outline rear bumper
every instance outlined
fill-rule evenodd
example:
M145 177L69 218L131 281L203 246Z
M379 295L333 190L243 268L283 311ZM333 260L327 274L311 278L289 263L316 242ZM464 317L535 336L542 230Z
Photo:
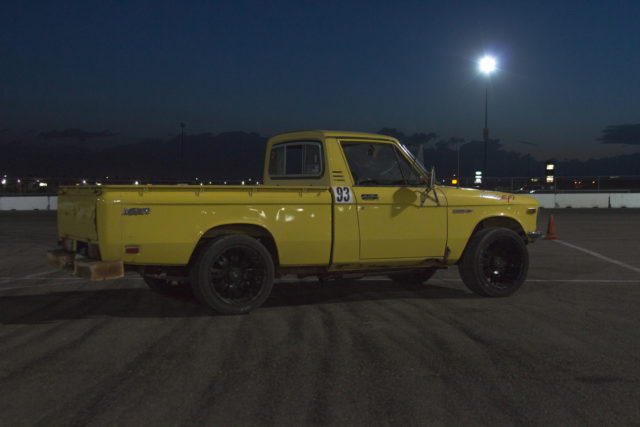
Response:
M90 280L102 280L119 278L124 276L124 266L122 260L110 261L93 260L77 254L60 249L48 251L47 256L48 265L58 268L72 270L75 276L84 278Z

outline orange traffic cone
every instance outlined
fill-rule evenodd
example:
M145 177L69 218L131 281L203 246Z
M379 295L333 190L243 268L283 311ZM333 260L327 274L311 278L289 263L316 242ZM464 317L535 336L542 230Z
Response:
M549 218L548 229L546 234L544 238L546 240L552 240L557 239L557 237L554 222L554 216L550 214Z

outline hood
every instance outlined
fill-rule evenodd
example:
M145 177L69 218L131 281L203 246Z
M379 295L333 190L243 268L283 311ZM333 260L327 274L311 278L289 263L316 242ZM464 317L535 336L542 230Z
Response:
M529 196L504 192L482 190L467 188L462 188L443 186L437 186L445 195L448 206L469 206L492 205L527 205L536 208L539 204L537 200Z

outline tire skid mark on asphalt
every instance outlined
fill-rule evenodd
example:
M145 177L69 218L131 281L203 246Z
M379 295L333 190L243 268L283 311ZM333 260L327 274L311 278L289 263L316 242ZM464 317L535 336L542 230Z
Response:
M62 312L66 313L71 309L84 305L85 300L86 299L95 299L95 295L90 291L82 291L77 288L71 291L50 293L43 295L15 295L3 297L4 302L22 298L31 298L46 297L48 299L56 298L27 312L21 314L14 318L2 317L5 314L0 314L0 318L3 323L22 323L24 322L31 323L23 319L28 318L37 312L48 312L48 309L62 303L69 301L69 296L82 296L86 297L70 307L65 307ZM48 320L47 318L40 320L41 321ZM69 317L68 313L65 317Z
M140 377L144 377L158 365L164 362L162 358L155 357L166 349L168 344L187 340L193 334L175 334L179 330L183 329L190 319L184 318L176 322L145 349L136 355L118 371L112 374L105 380L94 386L82 391L83 399L75 396L64 404L39 419L38 423L45 425L51 425L62 419L66 420L65 425L86 425L106 411L113 408L113 400L120 399L128 390L137 389L130 384L137 382ZM178 359L171 362L175 364L181 363ZM117 393L118 389L123 389L125 392ZM112 319L106 319L107 323Z
M282 383L286 381L282 376L287 376L291 378L301 379L306 377L310 365L305 366L309 361L307 355L299 352L299 346L306 341L304 332L309 330L306 313L303 309L295 307L291 310L274 309L269 314L273 319L265 319L263 325L269 325L268 331L262 335L262 339L261 348L271 350L263 354L259 362L259 370L267 375L259 392L264 396L271 396L271 401L256 406L252 413L251 418L267 425L285 425L291 423L292 409L288 399L307 395L307 400L312 399L308 394L308 388L303 385L298 388L285 387ZM286 331L280 342L268 342L270 335L274 330L281 330ZM296 424L302 424L302 419L299 415L294 418ZM287 414L289 419L281 419L280 414ZM301 407L294 410L300 411ZM289 396L294 392L295 396Z
M264 398L252 409L250 418L271 425L303 424L304 419L304 408L299 407L292 410L290 402L297 399L308 401L313 398L312 392L308 386L308 380L315 364L311 363L308 357L300 351L300 343L316 341L306 339L302 332L303 328L307 330L306 313L304 309L294 307L293 309L274 309L270 314L273 320L263 322L270 325L267 333L261 335L262 339L261 348L270 350L262 354L258 369L266 374L258 393ZM282 337L282 341L272 343L268 341L272 333L280 337L280 331L286 331ZM291 388L287 383L290 379L294 379L295 383ZM292 329L297 331L292 333Z
M620 365L619 359L632 357L635 363L640 362L640 355L634 351L626 351L617 346L610 348L604 343L589 334L575 334L575 329L591 327L581 320L579 324L570 324L557 322L554 317L541 315L545 311L549 311L566 314L571 313L572 318L576 318L588 320L590 309L584 307L580 304L576 304L576 299L556 297L552 299L546 299L543 306L529 304L525 305L512 303L519 313L526 316L534 324L545 331L545 337L547 341L552 338L562 346L562 353L567 353L582 348L584 352L598 358L610 360L612 366L617 366L621 369L632 370L632 366L624 367ZM620 329L612 327L609 334L621 333L620 342L628 341L625 331L632 330L624 328ZM631 325L635 325L633 320L625 318L623 320ZM620 303L612 298L610 305L615 306ZM599 295L593 297L600 299ZM610 317L607 322L612 322ZM571 380L570 376L565 380Z
M33 328L34 325L30 323L22 323L12 322L11 324L3 323L7 332L0 335L0 339L3 343L2 351L0 351L0 356L5 351L10 353L14 350L23 346L39 341L43 337L49 337L53 331L54 332L61 328L63 328L71 322L78 319L68 319L64 321L59 321L54 323L40 324L40 328L36 329ZM11 342L17 337L24 339L26 341L17 341Z
M315 311L319 314L320 326L319 332L323 340L319 342L318 348L320 352L314 375L312 387L313 398L307 406L305 424L326 425L332 422L330 400L335 383L336 375L336 364L332 357L339 353L338 338L339 329L332 312L326 305L319 305Z
M304 329L304 338L302 343L313 343L314 351L306 354L304 358L297 363L302 374L306 373L302 386L305 396L303 400L307 405L300 406L296 424L303 425L312 423L323 424L329 424L335 421L335 411L339 405L334 405L331 399L336 397L343 388L335 386L342 378L336 358L346 361L342 354L352 348L350 337L345 335L345 330L338 327L336 316L336 310L340 310L347 306L329 306L321 304L295 308L298 312L304 313L305 321L300 327ZM281 409L284 414L287 410L286 402L281 402ZM290 356L295 359L295 353Z
M375 327L356 331L350 330L350 336L353 342L353 349L347 357L351 356L354 360L364 361L368 371L373 375L379 372L384 375L391 375L398 381L404 381L400 379L404 373L405 363L398 360L401 353L407 354L404 348L406 342L399 339L400 335L407 337L412 335L405 329L395 327L399 324L397 312L386 304L373 298L376 304L382 310L375 310L376 315L384 314L384 316L375 316L379 319L383 317L385 325L394 325L394 328ZM391 420L393 424L410 424L416 420L414 412L416 408L408 407L404 396L400 396L407 390L399 390L391 396L387 389L376 384L378 381L371 381L370 375L359 377L365 380L365 384L353 384L355 394L358 389L368 388L370 396L367 405L378 409L379 413L375 413L374 417L378 419ZM346 324L357 325L363 321L363 316L352 308L344 313L356 321ZM350 405L359 405L358 400ZM377 324L379 320L374 319L373 323ZM355 308L359 306L349 306Z
M10 351L13 353L17 350L30 344L36 341L42 341L42 337L47 337L44 339L51 339L55 341L55 336L51 333L60 330L67 330L67 326L72 322L75 322L108 302L105 300L91 293L87 293L87 297L81 299L71 306L61 307L59 314L65 313L66 320L56 322L52 327L39 330L34 334L28 337L28 341L15 343L11 346L3 346L3 351ZM90 326L90 333L86 332L81 334L80 338L72 340L70 343L64 343L50 350L46 353L28 362L20 368L18 372L23 372L51 359L61 353L70 350L83 341L96 331L96 327L103 327L108 318L104 320L95 325ZM67 301L64 296L54 301L19 317L17 319L25 319L42 310L60 304L58 303ZM53 313L47 313L46 317L42 319L33 319L40 323L52 318L56 319L60 316ZM24 327L11 332L10 335L15 335L20 333ZM0 380L5 381L16 374L14 371L14 375L10 374L9 377L0 378ZM82 308L78 313L77 308Z
M482 396L492 396L491 399L495 399L498 392L498 399L502 402L501 407L504 416L508 417L510 423L516 423L520 420L524 419L525 413L520 409L524 402L520 399L514 403L514 399L519 397L513 393L511 382L502 380L500 364L507 360L512 360L521 365L521 369L526 369L522 362L507 351L503 351L501 347L477 334L468 326L450 316L438 316L431 312L431 317L437 319L448 327L448 329L455 332L488 358L491 369L484 371L483 377L491 377L492 381L480 381L476 383L486 389ZM460 386L461 382L456 382L456 395L464 395L467 401L478 402L477 391ZM452 375L478 375L472 372L466 373L456 372ZM413 301L404 301L409 305L419 308ZM476 413L483 413L479 409ZM487 418L484 422L491 422ZM440 340L444 342L441 336Z
M0 377L0 382L4 385L14 380L19 382L31 371L37 369L38 366L43 365L47 366L48 362L63 354L75 348L96 332L104 328L109 321L109 319L102 319L102 320L92 325L77 337L54 348L49 350L44 354L36 358L29 361L18 368L13 370L7 375Z
M187 425L195 425L212 424L207 421L215 421L215 416L211 415L217 413L218 407L222 405L224 397L227 397L227 389L234 391L238 384L226 384L233 380L236 374L244 371L246 367L238 368L238 361L244 360L243 355L239 355L234 352L239 348L244 348L243 343L246 343L246 337L244 331L249 323L249 315L243 315L239 321L234 322L234 327L228 331L228 335L230 338L228 343L221 343L220 348L223 348L234 351L228 351L225 358L219 360L217 366L219 367L199 394L203 397L190 409L184 422ZM215 356L222 355L218 351ZM235 317L229 316L230 320Z
M128 424L128 419L135 417L139 409L138 403L147 399L153 399L153 395L159 390L166 389L165 379L156 374L163 371L169 372L177 378L183 378L194 374L189 365L184 363L184 360L179 357L158 357L150 363L145 364L143 368L136 370L133 375L128 375L126 380L121 383L110 393L104 394L104 398L96 405L84 411L93 415L91 419L99 425L108 421L100 419L105 417L120 424ZM207 318L202 318L190 323L188 327L179 327L176 332L178 336L162 347L162 351L153 350L154 355L166 355L176 353L183 357L185 350L192 349L196 355L193 345L196 341L196 337L201 335L207 324ZM181 405L172 407L173 402L166 405L164 409L165 414L157 414L155 420L146 416L146 424L153 425L161 424L165 420L164 416L170 414L177 419L184 419L189 410ZM149 385L147 391L136 386L146 380ZM189 387L197 385L193 380L189 382ZM176 394L184 390L175 390ZM105 408L118 408L106 410ZM173 384L168 387L175 387Z
M2 350L12 353L17 349L35 342L41 342L43 337L46 339L56 336L51 333L66 329L68 325L87 315L95 311L102 306L105 300L89 291L79 291L77 288L72 291L59 293L60 298L21 315L16 318L9 321L5 320L0 317L4 324L17 325L7 333L0 336L4 344ZM47 327L37 329L31 334L25 335L24 330L30 330L34 321L43 327L47 321L55 319L55 323L47 323ZM86 297L79 300L74 304L70 306L63 305L68 301L68 293L75 295L82 295ZM34 319L30 321L23 320L41 312L48 313L45 317ZM27 339L25 341L10 342L16 336ZM61 304L63 306L51 313L49 309ZM95 304L87 305L87 300L94 300ZM133 301L136 303L140 300L140 296L136 296ZM76 313L76 309L80 307L81 309L80 314ZM64 320L59 319L64 316Z

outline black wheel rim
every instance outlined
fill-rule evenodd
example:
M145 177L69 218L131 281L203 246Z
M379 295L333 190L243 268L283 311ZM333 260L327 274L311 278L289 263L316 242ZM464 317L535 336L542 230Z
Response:
M239 305L247 304L258 297L265 281L267 267L264 260L258 251L250 247L241 246L228 249L221 253L212 263L209 269L208 278L212 288L219 298L228 304Z
M507 238L494 240L482 251L480 259L480 268L486 282L491 285L500 289L506 289L520 280L524 266L524 255L521 249L513 239Z

